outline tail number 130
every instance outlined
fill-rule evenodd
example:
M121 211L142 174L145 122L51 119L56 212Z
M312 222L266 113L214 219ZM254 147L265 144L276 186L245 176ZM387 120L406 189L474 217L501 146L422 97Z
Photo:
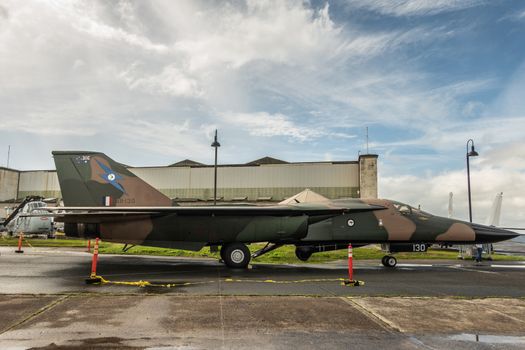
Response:
M419 244L413 244L413 252L426 252L427 248L427 245L423 243Z

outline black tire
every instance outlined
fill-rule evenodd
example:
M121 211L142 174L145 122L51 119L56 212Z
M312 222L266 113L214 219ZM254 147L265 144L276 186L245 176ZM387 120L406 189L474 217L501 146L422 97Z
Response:
M311 257L312 253L313 253L311 249L306 248L298 246L297 248L296 246L295 254L298 259L302 261L306 261Z
M239 242L235 242L223 246L221 250L221 255L226 265L231 268L246 268L250 261L251 257L250 252L246 245Z
M385 263L383 264L387 267L392 268L396 266L397 264L397 259L393 256L385 256L384 259Z
M381 264L383 264L383 266L386 266L386 259L388 255L385 255L385 256L381 258Z

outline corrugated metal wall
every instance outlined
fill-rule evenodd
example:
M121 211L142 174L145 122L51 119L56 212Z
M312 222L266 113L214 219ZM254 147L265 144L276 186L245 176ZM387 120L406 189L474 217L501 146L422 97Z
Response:
M218 168L218 197L227 200L245 197L249 200L254 201L263 197L272 197L272 200L280 200L290 197L307 188L317 192L329 198L357 197L359 188L359 166L357 162L347 163L308 163L274 164L255 166L224 166ZM149 167L147 168L130 168L131 171L171 198L190 198L204 200L210 199L213 195L213 167ZM39 195L45 197L60 197L60 189L57 176L55 171L26 171L20 173L18 198L22 198L28 195ZM7 175L0 172L0 187L2 195L1 201L15 197L19 172L9 171Z
M18 176L18 172L4 168L0 168L0 201L5 201L15 199L17 194Z
M230 166L218 168L218 196L228 200L239 197L248 197L248 200L256 200L261 197L271 197L274 201L289 197L307 188L311 189L331 198L357 196L359 185L359 167L357 163L334 164L330 163L297 163L295 164L276 164L256 166ZM208 199L213 196L213 183L214 169L210 167L160 167L158 168L130 168L131 171L170 197Z
M310 186L315 187L353 187L358 186L358 164L353 163L341 164L333 164L313 163L311 164L296 164L249 166L218 167L218 188L255 188L304 187ZM213 185L214 168L210 167L174 167L170 168L164 167L157 168L129 168L133 173L147 181L156 188L207 188Z
M55 171L29 171L20 173L20 179L18 197L22 198L28 195L39 195L47 198L52 197L60 197L60 189L57 175Z

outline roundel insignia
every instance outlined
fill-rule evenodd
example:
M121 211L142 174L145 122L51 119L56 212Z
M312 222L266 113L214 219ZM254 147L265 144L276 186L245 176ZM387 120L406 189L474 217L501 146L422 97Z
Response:
M349 227L353 227L355 224L354 220L353 219L349 219L347 222L347 224Z
M125 193L125 191L121 184L116 181L124 178L119 174L115 172L107 165L106 165L97 159L95 159L97 163L100 167L103 172L103 173L99 174L99 175L104 181L105 182L111 185L120 191L124 193Z

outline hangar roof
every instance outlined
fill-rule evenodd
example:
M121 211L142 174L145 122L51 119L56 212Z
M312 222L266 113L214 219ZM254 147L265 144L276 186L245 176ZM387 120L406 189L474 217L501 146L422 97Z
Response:
M246 163L246 165L254 165L273 164L288 164L290 163L279 159L267 156L253 161L251 162Z
M189 159L187 159L168 165L168 167L177 167L200 166L204 166L205 164L194 161Z

